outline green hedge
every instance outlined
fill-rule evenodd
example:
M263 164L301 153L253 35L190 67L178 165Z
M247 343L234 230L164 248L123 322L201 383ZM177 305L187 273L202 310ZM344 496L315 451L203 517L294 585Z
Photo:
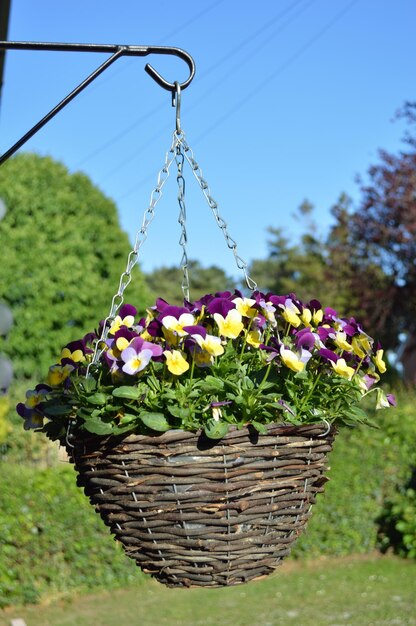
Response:
M39 470L2 463L0 467L1 472L0 511L0 607L15 604L36 602L44 595L65 592L72 589L89 589L102 586L113 588L138 580L143 580L143 576L133 562L127 559L83 494L75 485L75 473L71 466Z
M337 436L333 450L329 457L329 481L325 488L325 494L318 496L313 515L306 532L300 539L293 552L294 556L343 555L368 552L381 547L385 550L394 547L393 535L390 542L384 531L382 546L380 538L381 513L388 502L396 500L396 494L403 494L416 460L416 399L414 393L402 391L398 396L398 408L376 412L372 419L380 425L379 429L365 427L349 430L344 428ZM411 528L416 529L416 512L409 499L404 505L402 496L402 503L407 515L405 524L401 524L402 518L395 520L407 533L407 542L412 541L408 536ZM409 518L413 510L412 522ZM416 545L415 535L412 544Z
M0 463L2 483L0 493L0 606L36 601L43 596L75 589L89 589L102 586L110 588L145 579L133 562L126 558L88 502L81 490L76 487L73 469L68 464L41 470L12 463L10 459ZM409 478L409 467L416 448L416 421L413 416L414 396L402 394L399 409L377 413L380 429L361 428L352 430L343 429L337 437L333 451L329 457L330 481L326 486L325 494L319 496L310 524L294 549L294 557L299 558L370 552L377 548L377 519L384 505Z

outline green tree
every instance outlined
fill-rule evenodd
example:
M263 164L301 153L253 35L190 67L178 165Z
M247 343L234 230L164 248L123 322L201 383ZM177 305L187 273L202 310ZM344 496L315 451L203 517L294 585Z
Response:
M62 345L97 327L98 321L107 315L113 294L117 291L120 276L125 267L130 246L126 235L120 228L115 205L98 190L83 173L70 174L63 165L51 159L25 153L17 156L0 168L0 195L8 210L0 225L0 263L2 270L0 297L13 310L14 324L1 350L13 359L15 375L22 377L45 375L49 365L55 362ZM152 300L138 269L126 294L127 300L144 309Z
M190 296L193 301L203 295L209 293L214 293L218 291L233 290L237 283L231 278L220 268L216 266L211 266L206 268L202 267L198 261L194 260L190 260L188 264L188 270L190 282ZM183 278L183 273L182 269L175 266L167 267L163 266L145 275L145 279L149 289L153 292L156 297L161 297L173 304L179 304L183 302L183 296L181 285Z
M282 229L271 227L267 230L270 236L268 242L268 257L264 260L253 260L250 269L250 273L257 282L261 291L271 291L278 294L287 294L293 292L300 298L305 301L316 298L321 300L324 305L334 305L331 301L332 290L326 278L326 250L325 243L317 231L317 227L313 217L313 205L306 200L300 206L294 216L302 224L303 232L298 244L291 244L289 240L284 234Z

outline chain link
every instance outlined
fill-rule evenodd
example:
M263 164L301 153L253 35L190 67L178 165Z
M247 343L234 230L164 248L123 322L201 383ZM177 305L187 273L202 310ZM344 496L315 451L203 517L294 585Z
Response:
M184 155L191 168L194 175L203 193L208 204L212 211L217 224L222 231L228 247L233 253L237 267L243 272L247 287L252 291L257 288L257 284L248 274L247 270L248 264L241 258L237 252L237 242L229 235L227 223L220 215L217 202L212 198L209 186L203 177L201 168L196 161L192 150L186 141L184 132L182 131L179 133L175 133L178 143L182 146Z
M179 244L182 248L183 252L181 262L181 267L183 274L181 285L184 298L189 302L190 296L190 288L188 268L187 243L186 218L185 191L185 180L183 176L184 155L181 144L179 142L176 147L176 154L175 159L177 167L178 198L177 196L180 211L178 221L181 227L181 235L179 240ZM174 136L178 136L176 132Z
M170 167L176 155L176 151L178 144L178 140L174 132L172 143L170 148L166 153L164 165L158 174L157 183L151 194L149 205L145 211L143 217L142 225L139 231L136 233L134 246L128 255L126 267L120 278L118 289L115 295L113 296L109 313L103 323L101 335L95 346L93 357L87 368L86 377L90 375L91 368L96 367L104 350L106 341L111 324L124 301L124 292L131 281L132 277L132 269L138 263L140 249L147 238L147 234L148 228L155 216L155 208L162 196L162 190L165 183L169 176Z

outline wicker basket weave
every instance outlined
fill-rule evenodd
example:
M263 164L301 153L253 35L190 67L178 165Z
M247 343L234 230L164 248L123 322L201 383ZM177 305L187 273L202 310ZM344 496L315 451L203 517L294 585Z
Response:
M319 424L301 426L269 425L267 435L259 435L247 429L231 430L220 442L213 442L199 434L175 430L156 436L130 435L123 438L95 437L76 442L70 453L79 475L78 482L126 552L146 572L168 586L181 587L199 586L214 587L244 583L271 573L289 553L291 546L307 523L317 493L323 491L326 456L332 447L333 431L328 432L327 426Z

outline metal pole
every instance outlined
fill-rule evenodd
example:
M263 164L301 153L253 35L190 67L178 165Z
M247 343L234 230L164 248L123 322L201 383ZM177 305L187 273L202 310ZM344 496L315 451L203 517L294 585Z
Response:
M177 56L186 62L190 73L186 81L179 84L180 89L185 89L191 82L195 73L195 65L192 57L185 51L179 48L160 46L144 46L109 44L48 43L44 42L16 42L0 41L0 50L35 50L58 51L112 53L112 55L50 111L9 149L0 157L0 165L9 158L60 111L83 90L115 61L122 56L146 56L150 54L164 54ZM174 94L177 90L177 81L171 83L165 80L150 64L146 64L145 70L160 86Z

